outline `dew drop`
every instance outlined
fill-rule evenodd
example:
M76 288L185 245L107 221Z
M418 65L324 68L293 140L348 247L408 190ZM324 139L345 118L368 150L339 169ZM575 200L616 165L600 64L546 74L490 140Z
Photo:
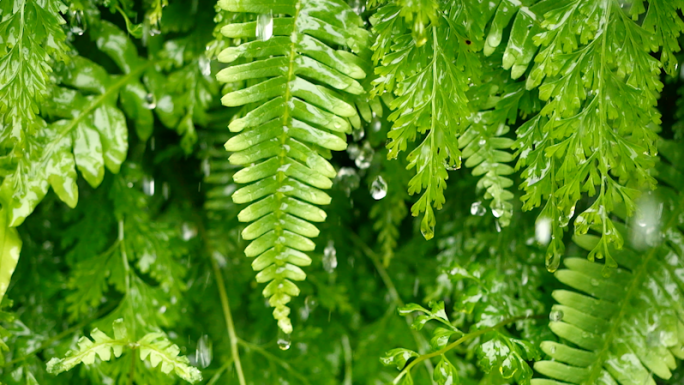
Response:
M358 129L354 129L352 132L352 137L355 142L357 142L361 140L365 137L365 132L362 127Z
M74 10L69 13L70 19L69 28L71 32L79 36L83 35L86 29L86 25L84 12L81 10Z
M459 168L457 165L453 164L453 165L448 162L445 159L444 164L444 166L445 170L450 171L455 171L459 169Z
M147 195L152 197L155 193L155 180L152 178L146 176L146 177L143 178L143 192Z
M384 198L387 194L388 186L386 182L382 177L383 176L378 175L378 176L372 183L370 192L372 196L375 200L380 200Z
M548 272L554 273L558 268L560 264L560 259L561 261L560 255L554 254L550 254L552 255L547 255L546 260L546 267Z
M329 273L332 273L336 268L338 264L336 253L336 250L334 246L334 242L331 240L325 248L323 257L322 261L324 270Z
M143 105L144 108L151 110L156 108L156 99L154 95L155 94L149 93L145 96L145 99Z
M202 56L201 56L198 61L198 65L200 70L203 76L208 77L211 75L211 62L208 57Z
M551 220L546 217L541 217L536 221L535 228L535 238L537 242L543 245L547 245L551 238Z
M556 309L555 309L551 311L549 315L549 319L554 322L559 322L563 319L564 315L563 311Z
M361 15L365 10L365 1L363 0L352 0L349 5L352 9L357 15Z
M472 215L479 216L484 216L486 213L486 209L481 202L477 201L479 202L474 202L471 206L470 211Z
M271 12L267 14L260 14L257 19L256 34L257 39L263 41L267 41L272 37L273 33L273 16Z
M308 296L305 299L305 307L308 311L310 314L316 308L318 304L315 298L316 297Z
M374 151L369 142L365 142L363 146L360 150L355 160L356 166L360 169L365 169L369 168L373 159Z
M431 240L434 236L435 227L434 224L429 224L425 220L421 221L421 233L426 240Z
M379 117L375 116L375 114L373 114L374 116L371 122L370 123L370 128L375 132L379 132L382 128L382 123Z
M159 21L155 21L150 23L149 35L151 36L155 36L161 34L161 30L160 28Z
M600 283L598 279L591 279L591 285L595 287L599 286Z
M212 342L209 338L209 336L205 334L206 335L201 336L197 343L195 359L198 366L205 368L210 365L213 358L213 349Z
M279 329L278 333L277 342L278 347L282 350L288 350L291 346L291 334L287 334L280 329Z
M478 143L478 145L483 146L486 144L486 140L484 139L480 139Z

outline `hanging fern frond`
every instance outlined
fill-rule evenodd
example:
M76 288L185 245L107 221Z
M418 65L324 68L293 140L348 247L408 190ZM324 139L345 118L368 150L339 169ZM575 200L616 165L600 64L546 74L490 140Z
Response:
M416 174L409 183L409 191L411 195L425 191L411 209L414 216L425 213L421 223L421 231L426 239L433 238L436 221L433 207L439 210L445 202L444 191L448 177L447 170L460 167L461 155L458 145L458 138L463 132L462 122L470 115L469 101L466 94L471 78L478 78L479 61L468 46L473 43L466 37L466 29L461 26L466 8L434 2L426 1L429 5L410 2L391 2L377 10L371 21L376 37L372 47L374 62L380 65L374 70L378 76L374 81L373 94L380 95L386 92L393 92L397 97L388 105L394 112L387 118L394 123L389 133L388 158L395 158L422 134L421 143L408 155L409 167L416 170Z
M67 8L61 0L32 1L18 0L4 0L0 5L0 116L0 148L7 150L17 145L16 151L20 152L28 150L30 137L42 128L42 120L38 115L40 102L45 101L49 94L51 83L50 75L53 61L67 61L66 35L62 27L65 22L60 14L66 12Z
M547 254L548 269L554 271L558 266L563 249L562 232L574 216L575 205L584 194L595 197L593 204L574 219L575 233L586 233L590 226L598 225L603 228L601 240L589 255L590 259L606 257L608 265L617 266L610 254L609 245L614 244L619 249L624 241L614 227L610 214L616 205L624 203L628 214L633 213L639 188L654 188L655 180L649 175L655 162L656 140L655 127L660 124L660 114L656 108L657 99L663 86L660 80L661 64L649 54L659 49L648 29L634 21L618 2L608 1L572 1L544 13L543 32L536 35L535 40L541 47L526 82L528 89L539 86L540 98L546 102L542 112L518 129L519 168L523 168L524 210L546 204L540 217L550 221L554 235ZM654 0L649 7L650 14L663 5ZM631 15L637 16L641 11L632 10ZM678 18L676 12L667 16Z
M241 133L229 139L225 146L231 153L230 162L237 165L257 164L245 168L233 175L236 182L250 185L237 190L232 196L235 203L252 203L238 214L241 222L254 222L243 230L242 237L253 242L245 250L247 257L257 257L253 264L258 282L269 283L263 293L269 300L280 328L286 333L291 333L292 328L287 305L300 291L292 281L303 280L306 276L299 266L307 266L311 260L303 251L312 251L315 245L309 238L317 236L319 232L310 222L325 221L326 213L314 205L329 204L331 198L319 189L329 189L336 171L324 157L331 150L340 151L346 148L345 134L351 131L347 118L357 115L355 109L341 98L339 92L358 94L365 92L357 79L363 79L365 74L354 55L346 51L332 49L331 45L347 46L357 53L366 46L367 32L361 28L362 21L347 4L340 1L291 0L269 4L251 0L244 1L222 0L218 5L231 12L258 13L258 21L224 26L221 32L227 37L249 40L242 45L225 49L219 56L219 61L231 63L241 58L249 63L234 65L219 72L217 78L222 82L246 82L244 88L226 94L221 100L225 106L245 106L246 114L229 125L231 131Z
M550 327L565 343L545 342L540 346L555 361L542 361L535 364L536 371L555 380L579 384L611 383L628 384L655 384L653 376L668 380L684 355L684 280L683 239L684 218L681 214L684 201L684 170L677 144L664 142L660 144L661 152L673 163L658 165L661 186L654 194L641 200L654 199L651 203L643 202L644 207L628 227L616 222L616 228L626 236L632 231L632 245L614 253L621 268L606 272L606 267L580 258L570 258L565 261L566 269L556 271L556 278L574 290L555 290L553 296L560 303L552 308ZM601 239L592 235L576 235L575 242L583 249L592 250ZM549 385L558 382L538 379L532 382L536 385Z

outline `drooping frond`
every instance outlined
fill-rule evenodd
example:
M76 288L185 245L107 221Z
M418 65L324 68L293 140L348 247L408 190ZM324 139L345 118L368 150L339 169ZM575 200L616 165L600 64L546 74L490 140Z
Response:
M359 94L365 92L357 80L366 77L353 54L330 47L335 45L350 48L357 53L366 46L367 34L360 19L347 4L340 1L289 0L270 4L251 0L242 1L222 0L218 5L231 12L259 14L256 21L224 26L221 32L227 37L248 40L243 45L225 49L219 56L219 60L228 63L240 63L220 71L217 77L222 82L242 82L243 87L224 96L221 101L227 106L244 106L244 115L229 125L231 131L240 133L229 140L224 147L231 152L230 163L249 166L233 175L236 182L250 185L236 191L232 196L235 203L252 203L238 214L241 222L254 222L243 230L242 237L253 242L245 250L247 257L257 257L253 263L258 282L269 282L263 293L269 300L280 328L288 334L292 330L287 303L300 292L292 280L304 280L305 274L299 266L306 266L312 261L303 251L314 250L314 244L309 238L317 236L319 232L311 223L325 220L326 213L314 205L329 204L331 198L319 189L329 189L336 171L324 157L332 150L338 151L346 148L345 133L350 132L349 118L356 115L355 109L341 98L340 93Z
M570 258L565 261L566 269L556 271L556 278L574 290L557 290L552 294L559 304L552 308L550 328L562 339L561 343L546 341L540 347L554 360L535 363L537 372L561 382L537 379L532 382L536 385L545 385L563 383L588 384L606 383L633 384L655 384L654 377L669 379L680 360L684 358L684 276L684 247L684 219L681 214L684 201L684 170L677 144L664 142L660 144L661 152L672 164L661 163L658 167L661 186L655 193L642 198L642 211L638 212L629 227L616 222L616 229L632 239L631 245L613 253L621 267L606 276L606 268L581 258ZM579 235L574 238L578 246L591 251L601 239L592 235Z
M656 108L656 101L663 86L660 81L661 63L649 54L660 49L649 27L631 19L644 11L635 4L631 10L625 10L615 1L582 1L568 0L560 6L554 2L538 3L537 17L543 15L543 31L533 38L540 48L526 81L527 88L539 87L540 98L547 103L540 113L518 129L519 167L523 169L524 209L530 209L546 203L540 216L551 223L553 235L546 260L550 271L555 271L563 251L562 232L574 216L575 206L584 194L595 197L591 206L574 219L576 233L585 233L590 226L598 225L603 228L601 240L589 255L590 259L606 257L609 265L616 265L609 252L609 244L615 244L619 250L623 242L610 217L615 205L624 203L629 215L634 211L634 201L640 188L654 188L655 180L649 175L655 162L656 140L655 127L660 124L660 114ZM660 12L661 0L650 3L648 15ZM679 18L672 8L668 18Z
M479 65L477 58L470 50L469 46L472 42L466 36L466 29L462 26L467 8L436 1L408 2L393 1L379 8L371 20L376 37L372 47L374 51L373 59L378 65L375 70L378 76L374 81L374 94L381 95L386 92L392 92L397 97L388 105L394 112L387 118L394 123L389 133L388 157L395 158L420 136L420 144L408 154L409 168L415 169L416 174L409 183L409 194L423 193L411 209L414 216L425 213L421 223L421 231L426 239L433 238L436 221L433 207L439 210L445 202L444 191L448 177L448 170L460 167L461 156L457 141L464 128L460 123L470 115L470 107L466 92L470 82L469 77L476 77Z

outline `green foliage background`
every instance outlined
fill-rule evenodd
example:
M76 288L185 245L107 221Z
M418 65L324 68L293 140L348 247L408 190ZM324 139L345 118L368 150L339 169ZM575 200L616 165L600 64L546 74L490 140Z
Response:
M83 0L0 0L0 290L1 384L370 384L682 384L684 379L684 111L680 48L684 0L355 0Z

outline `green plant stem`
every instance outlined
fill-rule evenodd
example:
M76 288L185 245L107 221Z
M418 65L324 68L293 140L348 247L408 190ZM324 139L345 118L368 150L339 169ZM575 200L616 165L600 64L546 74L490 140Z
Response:
M213 256L213 252L207 231L205 227L203 218L194 210L192 210L193 218L198 230L199 235L206 250L207 257L209 258L212 266L212 270L216 280L217 288L219 292L222 308L230 341L232 360L234 361L239 383L241 385L246 385L244 374L239 353L238 343L240 340L237 336L234 325L229 301L220 267ZM186 185L182 180L179 180L182 191L190 203L192 201L191 197L187 190Z
M209 382L205 385L213 385L220 379L223 372L227 370L227 368L233 365L234 360L233 357L230 357L216 372L211 378Z
M537 314L536 316L520 316L511 318L504 320L493 326L488 328L478 330L467 334L441 349L430 353L421 355L405 367L394 380L391 384L398 384L399 382L414 366L423 361L429 360L431 358L443 355L458 346L465 342L475 338L481 335L520 320L531 319L537 319L545 317Z
M388 290L391 298L397 307L403 307L405 305L398 292L391 278L380 261L379 257L357 234L352 232L351 237L352 241L364 252L373 263L381 278ZM423 353L427 344L422 335L410 327L412 320L408 317L406 317L406 321L413 338L420 352ZM429 361L425 361L425 366L432 380L434 368L433 364Z
M279 365L284 369L293 375L298 378L305 384L311 384L306 377L292 368L288 363L282 360L276 356L270 353L261 347L255 344L245 341L241 339L238 339L238 343L242 345L246 348L253 350L266 358Z
M130 368L129 372L128 385L133 385L134 379L135 370L136 362L136 353L135 355L136 350L134 346L131 351L131 361Z

